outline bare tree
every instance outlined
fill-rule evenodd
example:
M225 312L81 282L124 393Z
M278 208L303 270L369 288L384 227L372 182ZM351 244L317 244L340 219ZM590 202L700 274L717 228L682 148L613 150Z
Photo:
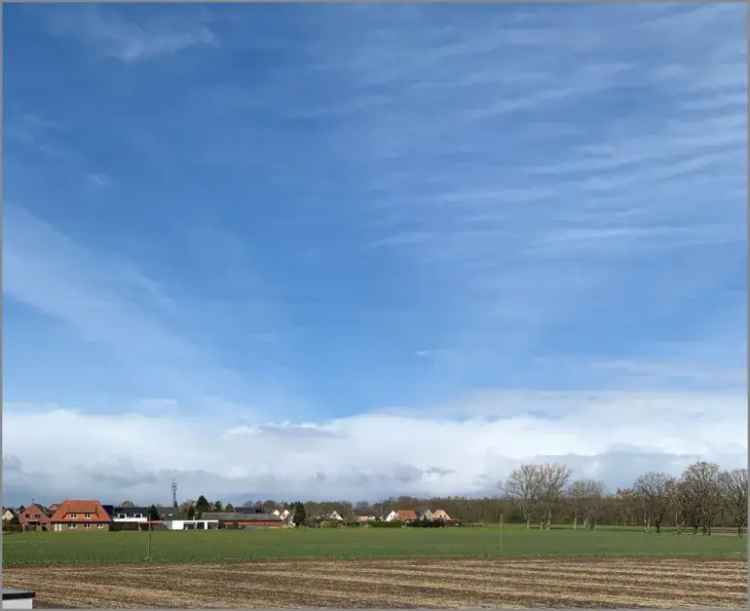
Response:
M517 503L520 508L527 527L530 528L531 521L537 510L541 497L541 475L539 467L535 465L522 465L511 473L503 488L505 493Z
M683 488L680 481L674 478L670 478L667 483L665 491L666 496L667 512L677 530L677 534L681 534L685 518L685 513L684 508L685 504L683 501Z
M603 483L593 480L577 480L570 485L566 493L572 504L574 515L573 529L577 529L579 519L582 519L585 527L595 528L604 495L604 487Z
M543 524L548 530L551 527L552 515L553 510L558 504L571 473L569 468L563 464L552 463L538 466L539 476L540 503L543 510L542 518Z
M618 512L618 516L622 521L623 526L633 525L637 518L638 510L637 497L632 489L620 489L618 488L615 495L615 499Z
M721 509L721 486L719 480L719 468L717 464L700 461L688 467L683 474L682 479L686 508L696 520L695 526L700 525L704 534L711 535L711 529L714 522Z
M724 471L719 474L719 480L724 508L729 515L732 522L737 528L738 536L742 536L743 528L747 526L748 510L748 469L737 469L732 471Z
M648 525L653 524L656 528L656 532L659 533L663 521L669 507L669 501L668 492L669 488L672 484L672 478L665 473L655 472L649 472L639 477L635 482L634 489L642 504Z

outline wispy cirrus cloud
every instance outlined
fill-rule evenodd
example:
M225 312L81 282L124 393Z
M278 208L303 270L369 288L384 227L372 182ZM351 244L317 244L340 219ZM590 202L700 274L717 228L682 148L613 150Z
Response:
M91 173L87 175L87 180L89 184L95 187L99 188L111 186L112 180L109 175L102 173Z
M210 27L199 20L181 18L140 20L110 7L100 7L90 6L72 10L68 7L51 14L48 20L49 29L54 34L77 39L84 44L94 47L102 56L118 60L125 63L135 63L163 56L168 56L193 47L209 47L218 45L218 37Z
M117 368L123 376L134 371L141 372L136 383L143 389L182 397L182 404L200 412L208 402L216 412L234 410L238 405L225 402L227 397L254 387L254 399L269 406L284 404L283 392L237 371L212 358L203 341L192 330L180 325L180 313L185 306L180 299L173 297L166 288L129 261L112 253L93 255L89 249L13 202L5 208L4 294L11 300L57 321L69 329L82 341L102 348L111 368ZM211 400L217 393L225 397L223 401ZM229 249L229 233L225 243ZM249 415L253 412L244 406Z

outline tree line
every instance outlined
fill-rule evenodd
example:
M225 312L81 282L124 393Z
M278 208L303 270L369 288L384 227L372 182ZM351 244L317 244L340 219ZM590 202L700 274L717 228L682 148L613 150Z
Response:
M357 515L370 515L381 518L394 509L444 509L453 519L465 524L477 523L496 524L502 519L507 523L525 523L527 527L551 528L553 522L571 524L573 528L595 528L600 524L641 527L645 530L660 532L662 527L674 527L680 532L685 529L710 535L714 527L733 527L740 536L747 526L748 502L748 469L722 470L718 464L700 461L687 467L678 478L661 472L648 472L638 477L630 487L608 492L601 481L590 479L572 479L572 471L562 463L525 464L515 469L505 481L500 483L497 496L478 498L469 498L457 496L420 498L411 496L392 497L378 502L320 501L296 501L282 502L270 499L244 502L241 508L265 513L288 508L294 515L294 523L301 524L336 511L348 522L354 522ZM202 496L196 501L187 501L179 508L197 518L205 511L234 511L234 506L219 501L209 502Z
M710 536L715 526L732 526L740 536L747 525L748 509L748 469L723 470L715 463L700 461L687 467L678 478L661 472L648 472L638 477L630 488L622 489L608 495L602 482L586 479L571 481L571 472L567 466L559 464L523 465L512 472L510 476L501 486L505 498L514 502L528 528L533 523L546 530L551 527L554 512L561 522L571 520L575 529L580 522L584 527L593 528L599 523L643 526L644 530L656 529L657 534L666 525L676 528L679 532L687 528Z

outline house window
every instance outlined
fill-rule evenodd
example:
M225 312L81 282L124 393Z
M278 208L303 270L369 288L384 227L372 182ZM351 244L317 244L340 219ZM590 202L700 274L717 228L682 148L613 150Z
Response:
M75 529L77 525L73 523L72 523L68 525L68 528L71 529Z
M99 524L98 523L97 528L101 529L103 528L103 524Z
M87 523L85 525L84 523L84 528L89 529L91 525L92 524Z
M88 512L84 514L84 517L87 519L91 518L91 513Z

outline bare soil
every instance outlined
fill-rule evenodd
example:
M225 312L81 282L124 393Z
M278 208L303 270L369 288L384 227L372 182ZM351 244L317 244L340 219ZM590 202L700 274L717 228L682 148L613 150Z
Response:
M473 607L639 607L662 608L685 607L720 607L739 608L747 606L747 562L734 560L640 559L549 559L489 560L270 561L216 564L122 565L107 567L54 567L12 568L3 570L4 585L35 590L37 607L102 608L166 607L219 608L277 607L442 608Z

